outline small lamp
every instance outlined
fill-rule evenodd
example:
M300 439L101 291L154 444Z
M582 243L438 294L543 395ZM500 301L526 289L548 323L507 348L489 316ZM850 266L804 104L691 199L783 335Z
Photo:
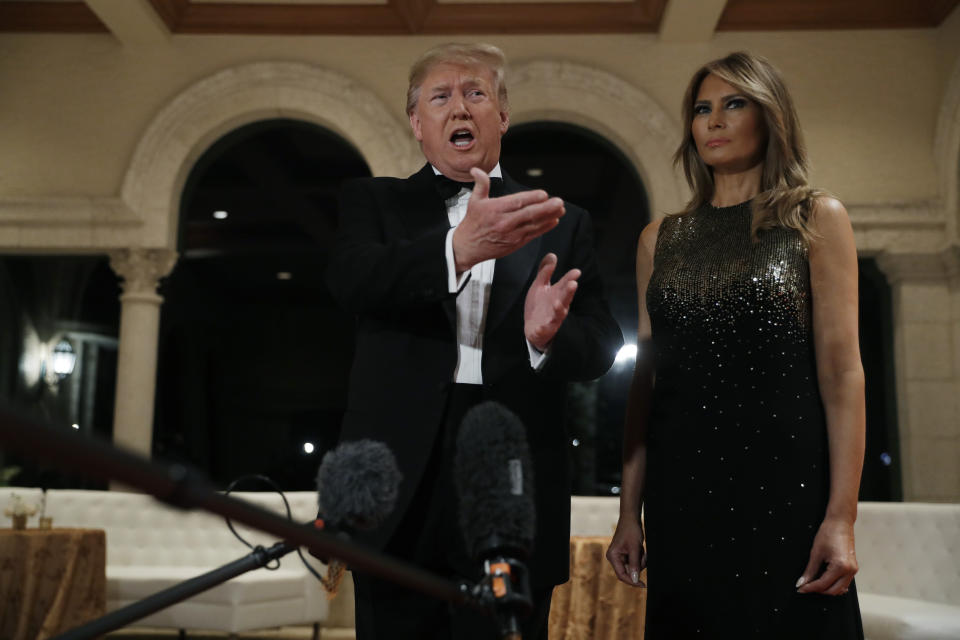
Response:
M60 380L70 375L73 371L76 363L77 355L68 339L63 336L53 349L52 360L52 369Z

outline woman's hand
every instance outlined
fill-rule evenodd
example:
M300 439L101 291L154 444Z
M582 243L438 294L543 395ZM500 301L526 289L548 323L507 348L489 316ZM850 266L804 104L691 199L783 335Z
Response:
M631 586L646 586L639 579L639 574L646 566L647 560L644 548L644 536L642 525L634 519L621 516L619 520L611 543L606 553L606 557L612 566L619 580Z
M808 565L796 585L799 593L821 593L827 595L841 595L847 593L850 584L858 569L855 553L853 524L845 520L827 518L822 523L815 538L811 551ZM824 563L826 567L822 575L816 577Z

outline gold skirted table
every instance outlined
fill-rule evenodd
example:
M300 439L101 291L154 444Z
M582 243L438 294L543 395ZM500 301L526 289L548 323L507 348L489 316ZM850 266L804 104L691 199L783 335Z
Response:
M572 537L570 544L570 581L556 588L553 595L549 623L549 637L553 640L638 640L642 638L646 598L646 589L634 588L620 582L604 557L611 537ZM641 580L645 581L645 570L641 575Z
M105 613L106 605L105 548L105 532L101 530L75 529L0 529L0 638L15 640L42 640L76 627Z

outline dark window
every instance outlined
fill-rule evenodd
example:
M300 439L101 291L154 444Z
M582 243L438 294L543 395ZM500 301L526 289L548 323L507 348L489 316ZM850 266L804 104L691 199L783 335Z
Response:
M902 500L901 468L897 420L895 373L893 349L893 320L890 285L873 258L860 258L859 263L859 280L860 348L865 377L866 417L866 439L864 467L861 484L860 499L877 501Z
M511 127L503 141L502 166L515 179L533 188L542 188L588 210L594 227L597 254L609 304L628 344L636 345L637 309L635 274L635 254L639 234L650 219L646 191L632 163L615 145L589 130L569 124L552 122L534 122ZM584 495L609 495L619 491L621 467L621 443L625 403L635 360L625 357L619 360L598 382L571 384L567 415L570 438L570 454L574 467L574 493Z
M342 138L320 127L293 120L273 120L247 125L221 138L200 158L189 176L181 202L179 262L162 287L164 298L161 325L154 450L159 457L187 462L200 468L221 486L244 474L259 473L273 478L286 490L313 488L320 453L335 444L346 399L347 374L352 360L354 321L333 302L324 282L328 250L336 224L337 194L344 179L371 175L360 154Z

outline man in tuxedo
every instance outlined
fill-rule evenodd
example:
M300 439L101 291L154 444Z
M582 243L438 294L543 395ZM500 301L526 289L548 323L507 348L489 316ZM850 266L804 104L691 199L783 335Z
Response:
M537 533L529 564L535 611L524 621L524 638L545 638L552 587L568 579L570 487L563 413L567 382L597 378L609 369L623 340L604 298L586 212L540 190L527 190L504 173L499 166L500 142L510 123L502 51L489 45L443 45L426 52L411 69L407 109L412 129L428 163L407 179L373 178L347 183L341 194L340 227L327 274L332 293L344 307L358 315L358 331L342 440L369 438L385 442L395 454L404 477L393 516L366 541L390 553L452 578L478 579L480 565L464 551L450 466L458 427L465 410L484 400L497 400L513 411L524 422L533 462ZM355 581L357 639L496 638L493 622L470 611L459 610L375 578L357 574Z

